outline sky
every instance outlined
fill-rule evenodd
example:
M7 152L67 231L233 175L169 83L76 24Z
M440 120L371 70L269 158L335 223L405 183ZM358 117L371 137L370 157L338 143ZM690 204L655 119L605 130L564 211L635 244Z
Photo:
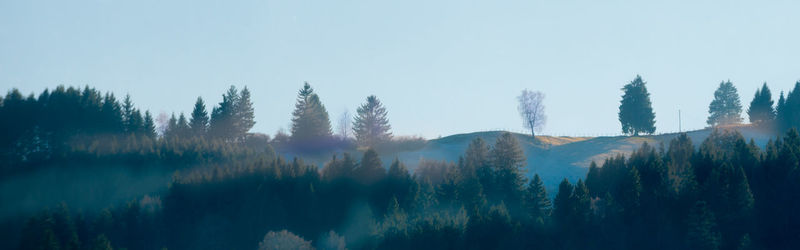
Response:
M296 95L305 80L312 85L329 111L334 128L345 109L352 113L373 93L384 103L395 135L433 138L455 134L491 130L525 131L516 107L516 98L523 89L543 91L548 119L542 134L579 136L618 134L621 130L617 114L623 86L640 74L647 83L656 116L657 133L678 131L678 110L682 111L682 129L704 128L714 91L722 80L730 80L738 89L745 110L757 89L766 81L777 99L780 91L789 91L800 78L800 1L530 1L416 1L298 0L276 1L201 1L195 0L81 1L0 0L0 92L16 88L28 94L59 86L90 86L122 96L128 92L138 107L156 113L190 113L196 98L201 95L211 108L231 84L252 90L256 123L252 131L270 134L288 129Z

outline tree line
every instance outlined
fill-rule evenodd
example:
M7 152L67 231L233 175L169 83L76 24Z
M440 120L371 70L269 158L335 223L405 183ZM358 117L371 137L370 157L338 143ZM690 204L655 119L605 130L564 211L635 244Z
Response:
M771 140L763 150L736 132L716 130L697 147L682 133L660 149L645 143L629 156L617 155L597 164L592 163L586 177L574 183L564 179L551 197L537 174L528 180L522 168L526 160L519 144L511 133L504 133L491 145L479 138L471 142L458 162L429 165L442 171L409 171L401 161L393 160L387 171L375 150L367 150L357 159L349 154L334 155L321 170L296 158L288 162L280 158L187 171L176 176L164 197L135 200L123 206L92 213L69 212L66 205L30 218L24 228L20 249L51 248L75 249L100 248L153 249L163 247L171 249L248 249L281 246L297 249L413 249L795 249L800 246L797 211L800 207L800 134L793 128L781 138Z

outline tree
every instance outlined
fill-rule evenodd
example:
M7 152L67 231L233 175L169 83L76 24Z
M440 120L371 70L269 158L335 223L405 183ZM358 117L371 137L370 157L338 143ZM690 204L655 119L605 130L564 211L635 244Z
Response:
M699 200L692 209L688 217L688 222L687 243L691 249L700 249L704 250L707 249L711 250L718 249L720 245L720 234L717 230L714 214L708 208L705 202Z
M789 91L785 98L785 100L782 92L778 102L777 109L777 119L779 124L779 128L781 131L785 131L791 128L797 128L800 124L800 81L797 81L792 91Z
M357 109L357 113L353 125L353 129L357 140L360 145L368 147L374 147L383 142L391 139L392 135L390 131L391 127L387 117L387 112L385 108L375 95L369 95L366 102Z
M526 191L525 202L526 209L528 214L533 220L540 219L542 220L549 217L549 213L551 205L551 203L548 198L546 190L542 181L538 174L535 174Z
M356 178L363 184L368 185L374 184L378 181L383 179L386 174L386 172L376 151L372 149L368 149L364 154L358 167L354 170Z
M655 114L653 111L649 93L641 76L637 75L634 80L622 88L624 92L619 109L619 120L622 125L622 129L623 133L632 134L637 137L641 133L651 134L655 132Z
M757 124L769 123L775 119L776 115L775 109L773 107L774 102L772 99L772 93L765 82L760 90L757 89L753 99L750 104L750 106L747 111L750 123Z
M240 92L238 101L235 106L235 120L234 124L235 130L235 137L241 141L244 141L246 135L255 124L254 117L254 110L251 99L251 95L249 90L246 86Z
M543 93L539 91L532 91L524 89L519 97L517 97L519 103L518 106L518 110L523 120L523 126L530 130L533 137L536 132L540 132L546 121L546 116L544 111L545 107L543 102L545 97Z
M347 109L339 116L338 125L338 135L343 139L349 139L351 136L351 131L352 129L351 124L351 120L352 118L350 113Z
M153 118L150 112L146 110L144 120L144 135L152 139L155 139L157 135L156 132L155 123Z
M300 143L309 143L317 140L330 138L332 134L329 117L324 105L320 101L318 96L307 82L306 82L301 90L299 91L297 101L295 105L295 109L292 114L291 142Z
M283 231L277 232L271 231L266 234L263 239L259 244L259 250L282 250L286 249L309 250L314 249L311 244L311 242L304 239L286 230L281 230Z
M521 198L521 194L525 180L523 173L523 168L526 160L524 152L516 138L510 132L505 132L497 138L494 148L490 151L490 157L495 176L494 196L500 200L504 200L508 203L517 201Z
M709 106L709 115L707 123L712 126L731 124L737 124L742 122L741 114L742 108L737 90L733 84L729 81L722 81L714 94L714 99Z
M192 131L193 136L201 137L206 135L208 129L209 117L203 99L200 97L198 97L193 109L190 120L189 125Z
M218 106L214 107L212 111L209 123L209 134L212 138L225 140L228 141L238 139L238 131L237 127L239 116L237 107L240 102L240 96L235 86L232 85L223 96L223 99Z

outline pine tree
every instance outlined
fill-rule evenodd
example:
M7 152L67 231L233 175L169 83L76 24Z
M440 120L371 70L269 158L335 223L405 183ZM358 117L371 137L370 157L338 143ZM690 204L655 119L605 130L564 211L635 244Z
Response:
M240 138L243 141L246 135L255 124L254 117L254 110L249 89L245 86L243 90L240 93L238 101L236 105L235 104L236 110L236 137Z
M191 130L189 126L188 122L184 114L182 113L181 112L178 119L176 124L177 130L177 134L179 138L188 138L191 134Z
M568 180L564 178L559 185L557 193L553 201L554 208L552 216L557 226L562 228L570 226L570 222L576 210L575 205L573 202L573 187Z
M209 117L203 99L200 97L198 97L193 109L189 123L189 125L192 131L192 135L198 137L202 137L206 135L208 129L209 121Z
M650 95L647 90L646 84L638 74L634 80L622 88L624 92L619 109L619 120L622 125L622 129L623 133L632 134L637 137L641 133L651 134L655 132L655 116L650 99Z
M235 125L236 119L236 106L239 101L240 97L236 87L232 85L223 97L223 101L219 103L219 105L213 108L209 124L209 134L214 138L228 141L236 139L235 134L236 129Z
M145 136L151 139L155 139L157 136L154 119L149 111L146 111L145 114L143 127Z
M742 108L737 90L733 84L729 81L722 81L714 94L714 99L709 106L709 116L707 122L709 125L713 126L729 124L738 124L742 122L741 112Z
M546 190L541 179L538 174L535 174L528 186L526 192L525 204L528 215L534 220L539 219L543 219L549 217L549 213L551 205L551 203L548 198Z
M768 123L774 120L776 115L775 109L773 107L774 102L773 101L771 92L766 83L764 83L761 89L756 91L755 95L747 111L749 118L750 123L757 124L761 124Z
M800 80L795 85L792 91L789 91L785 98L786 99L781 98L778 103L778 119L780 122L780 127L781 131L785 131L791 128L798 128L800 125Z
M293 113L291 133L291 141L302 144L330 138L332 135L332 131L328 114L324 106L320 101L318 96L314 92L310 85L306 82L298 94L297 102Z
M705 202L699 200L692 209L688 217L688 224L687 243L691 249L706 250L714 250L719 249L721 236L717 229L717 227L714 214L708 208Z
M386 172L376 151L369 148L364 154L359 165L355 170L355 174L357 179L364 185L370 185L375 183L383 179L386 174Z
M511 133L505 132L497 138L494 148L490 153L490 157L495 175L495 189L492 195L499 201L503 200L508 203L518 202L521 197L521 193L524 188L525 178L522 171L526 160L522 148L516 138Z
M353 128L357 141L361 146L370 147L374 147L383 142L390 140L392 136L390 131L391 127L387 117L387 112L385 108L375 95L367 96L367 102L361 105L357 110L357 115L354 119Z

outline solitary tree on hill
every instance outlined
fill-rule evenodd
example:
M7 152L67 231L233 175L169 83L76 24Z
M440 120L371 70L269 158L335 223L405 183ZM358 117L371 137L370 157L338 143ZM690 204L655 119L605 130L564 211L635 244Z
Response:
M651 134L655 132L655 116L646 86L646 84L638 74L634 80L622 88L624 92L619 109L619 120L622 125L622 129L623 133L632 134L637 137L641 133Z
M523 120L523 126L524 126L531 131L531 135L535 137L535 133L541 131L546 121L546 116L544 111L545 107L543 103L544 95L542 92L536 91L531 91L526 89L522 91L521 95L517 97L519 103L518 106L518 110Z
M738 124L742 122L741 112L742 108L737 90L733 84L729 81L722 81L714 94L714 99L709 106L709 115L707 123L712 126L731 124Z

